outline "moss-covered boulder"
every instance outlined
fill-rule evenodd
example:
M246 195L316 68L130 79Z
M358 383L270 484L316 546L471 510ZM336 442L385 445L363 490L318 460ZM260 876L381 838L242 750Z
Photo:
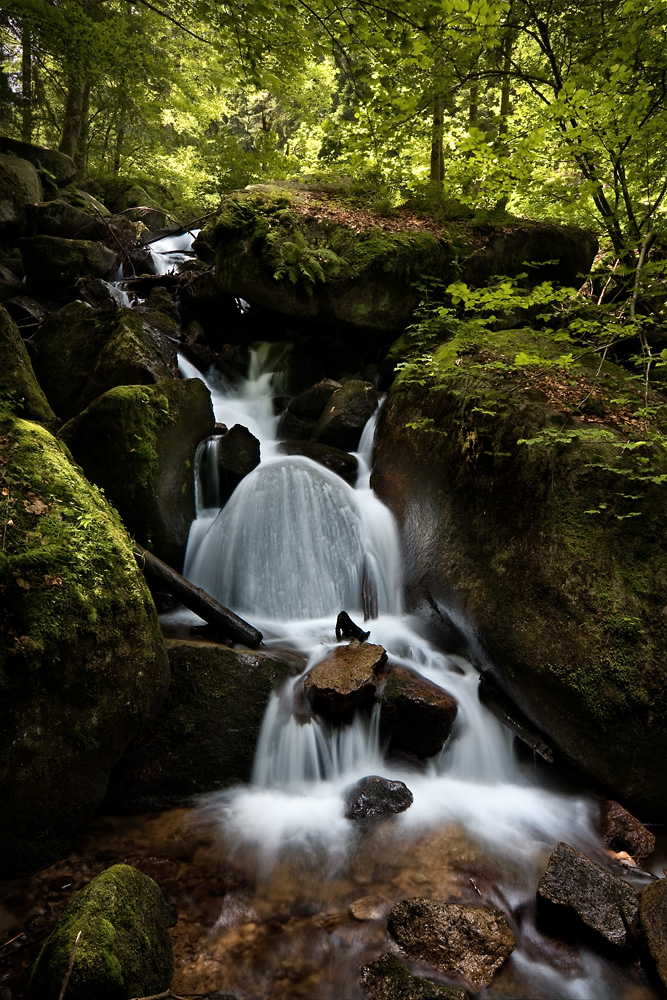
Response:
M182 566L190 526L195 516L194 462L197 445L214 430L214 418L209 390L200 379L162 381L152 386L118 386L94 400L89 407L61 429L61 435L90 481L101 487L120 514L127 529L138 541L176 569Z
M98 242L87 239L68 239L47 235L40 235L21 240L20 248L30 294L45 298L65 292L71 289L79 279L88 276L110 279L117 265L117 253Z
M380 215L343 202L329 192L259 185L225 197L216 221L206 229L205 239L216 251L216 276L223 291L298 319L333 326L395 334L405 328L421 295L414 285L427 274L449 283L462 274L466 280L484 282L489 274L519 274L527 260L543 263L534 273L570 283L590 268L596 249L595 239L575 228L515 221L507 226L474 228L467 222L442 226L427 217L416 219L412 209L399 212L391 222Z
M27 212L28 231L30 235L43 235L75 240L104 240L108 235L108 229L97 213L74 206L63 200L58 199L47 202L42 202L29 206Z
M107 804L114 808L138 810L182 803L193 795L250 781L257 740L267 704L273 690L293 672L292 666L275 655L228 648L211 642L167 639L172 681L167 701L156 722L131 744L110 780Z
M645 430L632 414L645 405L642 394L619 369L584 354L559 362L564 347L548 334L523 330L479 334L462 329L432 355L430 365L407 368L391 388L376 442L374 486L398 517L402 531L409 602L436 630L448 647L466 651L500 686L565 759L597 781L612 796L634 807L642 819L667 815L667 792L663 765L667 748L667 548L663 537L667 505L664 448L641 444ZM649 398L649 406L661 404L661 397Z
M59 186L69 184L76 176L76 166L72 158L61 152L5 136L0 136L0 153L13 155L28 161L40 171L50 177Z
M361 988L370 996L371 1000L467 1000L468 995L464 990L437 983L411 973L405 963L395 955L386 953L362 968L361 979Z
M177 376L175 346L145 315L131 309L96 309L76 300L50 316L35 336L36 350L35 371L49 401L58 415L64 419L73 417L104 392L119 385L148 385Z
M56 423L56 418L36 378L27 350L16 325L4 307L0 306L0 402L5 403L18 416L52 425Z
M3 613L0 622L0 794L5 820L0 827L0 871L5 877L45 864L65 852L103 798L110 770L132 738L154 717L166 695L169 678L167 654L151 598L116 514L74 466L63 446L42 426L6 415L0 419L0 501L2 513L2 547L0 551L0 589Z
M120 863L101 873L76 895L42 948L31 975L29 994L31 1000L60 1000L63 983L67 977L66 995L69 1000L127 1000L132 997L149 996L164 992L170 984L174 970L173 951L167 928L172 924L171 913L156 882L135 868Z
M39 202L43 196L42 186L36 169L28 160L13 156L0 153L0 163L2 167L14 174L24 193L24 200L25 204Z

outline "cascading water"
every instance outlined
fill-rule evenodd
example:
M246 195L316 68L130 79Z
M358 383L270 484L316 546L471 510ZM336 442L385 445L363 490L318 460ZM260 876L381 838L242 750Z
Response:
M399 545L393 518L368 487L374 420L366 428L358 452L359 478L355 489L308 458L278 455L271 397L276 347L255 351L249 377L234 387L208 378L218 422L244 424L261 440L262 462L239 486L221 510L215 479L215 441L201 447L198 474L198 515L191 532L184 572L193 581L262 629L268 649L291 649L306 656L308 670L335 647L335 616L344 608L358 621L363 617L362 592L370 586L377 595L377 616L367 622L372 642L384 646L392 661L416 670L454 696L460 707L454 731L438 758L422 771L385 759L379 737L378 708L341 729L315 716L304 722L298 713L299 679L272 696L259 739L252 785L206 796L198 811L199 821L208 824L227 855L246 860L248 870L271 897L279 868L297 896L313 892L322 900L333 888L354 879L362 887L370 880L358 871L362 862L374 870L385 853L401 859L401 874L383 885L384 916L393 898L445 892L431 871L441 865L438 854L464 842L480 871L492 870L486 900L502 906L514 922L519 945L509 965L518 978L517 997L610 999L618 995L618 979L601 960L582 950L570 972L561 972L527 913L551 849L561 840L598 858L602 847L592 825L593 803L584 795L548 790L513 755L512 737L477 699L477 673L463 657L445 655L422 637L418 623L403 613ZM345 817L341 792L352 782L371 773L406 781L414 796L413 806L379 831L362 833ZM384 950L361 924L353 941L327 941L317 988L274 995L348 999L362 996L358 983L359 966ZM203 377L183 359L180 373L185 377ZM512 915L524 913L520 927ZM425 863L424 844L432 844Z

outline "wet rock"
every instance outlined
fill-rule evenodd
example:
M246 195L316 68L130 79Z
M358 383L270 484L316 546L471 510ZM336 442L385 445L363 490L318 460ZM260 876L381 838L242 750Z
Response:
M37 171L33 165L25 159L0 153L0 164L7 170L14 174L24 193L24 202L28 204L41 201L43 194L41 182Z
M617 802L610 800L604 800L600 805L600 812L597 825L601 836L610 849L616 852L625 851L640 865L653 851L655 847L655 836L636 818Z
M60 200L31 204L27 210L27 227L30 235L43 235L75 240L104 240L107 235L107 229L100 217Z
M167 639L172 681L167 699L157 720L128 749L110 779L106 802L110 808L137 810L159 808L182 803L194 795L250 781L256 745L268 700L276 686L295 672L292 665L271 654L230 649L214 643L179 639Z
M290 455L303 455L324 466L343 478L349 485L354 486L358 475L358 461L356 457L340 449L317 442L297 440L298 441L283 441L278 446L278 451L283 454Z
M646 947L656 971L664 987L667 988L667 878L663 878L648 885L641 893L640 906L640 924Z
M62 428L61 435L90 481L103 488L108 499L114 504L127 528L136 539L175 569L181 570L190 527L195 514L194 463L197 445L212 433L214 422L209 390L200 379L160 381L152 386L119 386L96 398L89 407Z
M433 756L439 752L450 734L458 711L457 701L441 688L407 667L392 664L382 693L380 725L381 738L389 741L390 750L422 757Z
M220 499L224 502L232 493L241 480L260 463L260 442L244 425L236 424L218 439L218 465L220 480Z
M64 239L52 236L37 236L33 238L21 240L20 247L29 290L33 295L46 297L64 292L75 284L79 279L88 275L108 279L112 277L117 261L117 254L102 244L88 240Z
M495 972L505 961L515 948L515 939L503 912L496 908L475 909L454 904L442 904L418 897L400 901L392 908L388 920L388 929L392 936L411 958L424 962L452 977L466 980L476 990L489 985Z
M52 177L58 186L68 185L76 176L76 166L72 158L61 152L25 142L5 136L0 136L0 152L4 154L10 154L27 160L39 170L44 171Z
M96 877L75 896L42 949L31 974L29 993L31 1000L58 1000L62 995L62 986L71 968L65 994L72 1000L88 1000L92 997L123 998L154 995L167 989L174 973L174 956L167 929L172 922L170 911L156 882L132 866L114 865Z
M288 405L288 411L303 419L319 419L326 405L333 393L342 388L341 383L328 378L321 380L292 399Z
M363 428L376 409L379 398L377 391L369 384L358 380L352 380L346 383L331 396L325 410L314 431L315 440L349 451L357 448Z
M413 795L404 782L387 779L377 775L362 778L344 791L345 813L346 818L355 821L362 821L376 819L400 813L409 808L413 801Z
M378 681L378 672L386 662L387 654L382 646L366 643L352 642L347 645L338 647L332 651L306 675L303 684L313 709L327 718L339 722L347 720L358 708L370 708L374 700Z
M6 300L4 304L9 314L16 323L23 337L30 337L41 323L46 319L47 312L36 300L24 295L18 295L13 298Z
M361 981L362 989L374 1000L466 1000L467 994L463 990L430 981L420 976L413 975L405 964L396 955L385 954L362 968Z
M11 298L22 295L25 289L22 282L15 273L4 266L0 265L0 302L4 302Z
M335 628L336 641L341 641L342 639L355 640L361 642L365 642L370 635L370 630L364 630L354 622L352 620L347 612L341 611L337 617Z
M360 921L380 920L384 917L389 907L388 900L382 896L364 896L354 901L350 904L349 911L351 916Z
M0 305L0 401L8 403L15 415L50 425L56 424L56 418L36 378L27 350L16 325L4 307Z
M631 948L639 926L639 895L638 891L588 857L561 842L553 851L546 871L536 891L541 914L553 932L567 938L576 927L594 946L604 950L622 951Z
M98 396L119 385L150 385L177 375L175 345L135 310L125 309L96 310L81 301L74 301L50 316L35 336L37 355L34 362L36 373L52 406L58 415L67 419L77 414Z

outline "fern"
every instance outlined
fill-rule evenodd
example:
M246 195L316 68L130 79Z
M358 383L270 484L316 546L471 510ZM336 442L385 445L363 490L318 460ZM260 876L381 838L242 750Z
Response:
M280 239L279 233L269 233L267 240L278 265L273 275L276 281L287 279L294 285L302 285L306 293L312 296L316 282L324 283L328 278L337 274L346 261L329 248L312 246L301 232L296 231L291 239Z

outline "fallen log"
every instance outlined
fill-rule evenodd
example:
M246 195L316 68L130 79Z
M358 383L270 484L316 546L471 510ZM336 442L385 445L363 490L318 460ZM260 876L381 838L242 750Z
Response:
M230 610L220 604L206 592L195 586L169 566L140 545L134 543L134 555L142 571L158 582L184 605L233 641L245 644L251 648L257 648L262 642L262 633Z

